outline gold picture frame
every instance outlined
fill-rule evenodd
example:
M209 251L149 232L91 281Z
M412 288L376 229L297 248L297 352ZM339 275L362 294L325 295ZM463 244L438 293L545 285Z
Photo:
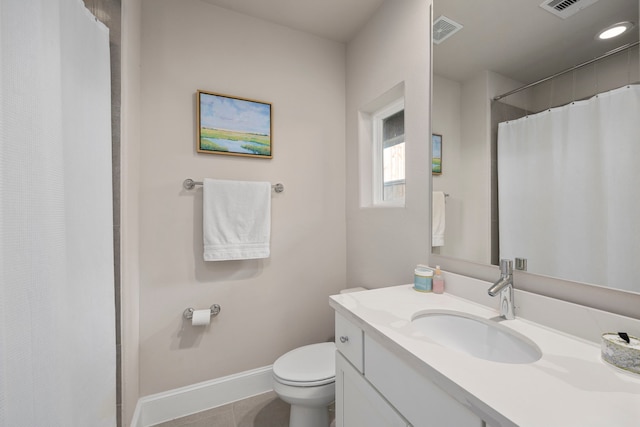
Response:
M273 155L272 126L272 107L270 103L199 90L196 97L197 121L197 152L201 153L251 157L271 159Z
M432 134L432 175L442 175L442 135L436 134Z

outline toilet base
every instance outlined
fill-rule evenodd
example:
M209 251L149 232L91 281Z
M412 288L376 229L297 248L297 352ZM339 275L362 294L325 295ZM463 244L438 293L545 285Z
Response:
M291 405L290 418L290 422L289 427L329 427L329 404L335 400L335 382L313 387L299 387L286 385L281 383L274 378L273 386L274 392L278 395L280 399Z
M290 420L289 427L328 427L330 423L329 418L328 407L312 407L297 405L291 405Z

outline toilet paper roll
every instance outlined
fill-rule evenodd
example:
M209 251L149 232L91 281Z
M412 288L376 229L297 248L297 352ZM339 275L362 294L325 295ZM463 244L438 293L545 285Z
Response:
M211 314L211 309L204 309L202 310L194 310L192 317L192 326L205 326L210 324Z

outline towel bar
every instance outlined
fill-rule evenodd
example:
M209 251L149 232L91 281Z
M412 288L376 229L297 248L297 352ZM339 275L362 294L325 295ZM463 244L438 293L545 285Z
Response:
M183 183L183 187L187 190L191 190L197 185L203 185L203 182L195 181L193 179L187 178ZM277 193L280 193L284 191L284 185L280 183L276 183L271 185L272 189Z

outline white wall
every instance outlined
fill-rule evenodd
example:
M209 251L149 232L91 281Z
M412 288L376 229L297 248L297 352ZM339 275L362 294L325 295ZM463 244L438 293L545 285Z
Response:
M463 201L461 196L465 183L462 165L462 144L461 140L462 116L462 85L458 82L434 74L433 78L432 113L432 133L443 135L443 163L444 167L442 175L433 175L433 191L442 191L451 195L446 199L445 220L445 246L433 248L434 252L444 255L454 255L460 252L465 242L462 230L462 222L464 218Z
M433 75L433 133L443 134L443 174L433 177L433 191L443 191L450 195L446 200L446 216L445 245L434 249L435 254L458 257L484 263L490 263L490 157L489 122L490 106L487 91L487 72L479 75L463 83L456 82L441 76Z
M295 347L330 339L333 334L333 316L327 297L345 287L345 109L345 46L222 9L198 0L143 0L142 21L142 107L140 169L140 390L142 396L271 364L282 353ZM282 182L286 191L273 195L272 214L271 258L264 260L208 262L202 261L202 190L184 191L181 184L186 177L200 180L205 177ZM195 153L195 93L198 89L269 102L273 105L273 160ZM195 328L181 318L186 307L206 308L217 302L223 310L208 328Z
M538 112L548 108L566 104L572 101L590 97L597 93L608 91L630 83L640 82L640 64L639 51L636 47L597 61L595 64L588 65L502 99L502 102L533 112ZM490 94L494 96L502 94L525 85L523 83L509 79L496 73L490 72Z
M433 75L433 133L443 134L443 175L433 176L433 190L450 194L446 201L446 216L445 245L434 249L435 254L457 257L483 263L490 263L491 240L490 171L490 128L487 120L490 115L491 97L520 86L520 83L505 78L492 72L485 72L463 83L457 82L438 75Z
M483 263L490 263L490 237L491 233L490 200L491 195L490 188L491 177L490 172L490 105L487 84L488 74L484 72L462 84L462 128L461 132L462 144L462 174L459 179L465 182L457 196L462 200L463 219L461 226L464 243L459 248L462 252L459 256L464 259L470 259Z
M415 263L427 261L430 250L430 96L429 92L430 70L430 12L431 0L406 0L385 2L374 17L349 44L347 50L347 232L348 261L347 282L350 286L380 287L412 282ZM406 203L404 208L360 208L360 154L358 144L358 110L403 81L405 89L406 182Z
M139 397L139 278L140 274L139 263L139 222L140 154L141 128L140 124L141 114L141 28L141 0L127 0L122 3L122 50L121 149L121 186L120 190L121 216L120 242L121 248L121 285L120 289L121 313L121 369L122 415L123 425L129 425Z
M537 112L553 106L561 105L599 93L611 90L627 84L640 81L639 58L638 46L626 51L603 59L592 65L586 66L575 71L563 75L542 84L530 90L532 99L530 109Z

